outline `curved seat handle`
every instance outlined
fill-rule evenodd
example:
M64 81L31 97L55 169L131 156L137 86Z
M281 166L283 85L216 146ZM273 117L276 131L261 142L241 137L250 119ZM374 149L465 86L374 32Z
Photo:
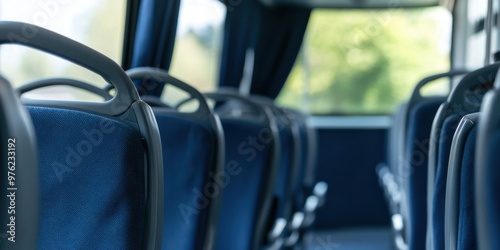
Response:
M486 90L493 87L496 76L498 71L500 67L500 63L495 63L474 71L466 75L452 90L449 96L447 101L450 105L452 111L456 113L463 112L463 113L478 112L481 104L483 95L486 91L484 91L481 93L476 91L479 87L483 87ZM468 90L472 94L477 96L467 95ZM471 100L471 97L475 97L477 100ZM456 109L460 108L460 110Z
M101 97L106 101L110 101L113 97L106 88L102 89L95 86L79 80L67 78L47 78L33 81L25 84L17 88L17 91L22 94L41 88L52 86L68 86L73 87L87 91L95 94Z
M470 73L471 72L467 70L463 70L459 69L460 70L453 70L446 72L433 75L423 78L415 87L410 99L410 103L414 103L426 98L422 96L420 92L423 87L427 85L427 84L439 79L447 77L451 78L451 77L463 75Z
M228 101L232 99L248 105L254 107L260 106L256 101L256 100L247 96L241 95L239 92L232 88L222 87L223 88L219 88L216 92L203 93L204 97L216 101ZM189 97L177 103L177 108L193 100L193 97Z
M259 104L250 98L246 96L243 96L237 93L230 91L217 91L219 92L207 93L203 93L203 97L217 101L223 102L226 101L235 100L239 102L243 103L247 105L258 109L259 110L264 110L264 108Z
M461 177L465 168L463 157L466 153L465 147L468 139L473 128L477 126L480 114L479 112L466 115L460 120L453 138L450 151L450 156L446 182L445 211L445 223L444 227L445 247L447 249L457 249L457 243L459 240L459 229L460 199L464 199L466 197L461 197L461 185ZM473 167L472 165L467 167Z
M145 67L138 67L126 71L126 74L133 80L140 80L145 81L152 80L158 83L165 85L169 84L178 88L184 91L190 95L189 100L196 99L199 104L198 109L193 113L200 115L207 115L210 113L210 109L207 104L205 99L202 94L193 87L182 81L176 78L169 75L167 71L162 69L157 68Z
M135 101L140 100L139 96L132 82L119 65L102 54L82 44L47 29L30 24L18 22L6 21L0 22L0 44L18 44L40 50L62 58L81 66L99 75L116 88L116 96L109 101L101 103L66 101L46 101L38 100L26 101L27 104L41 104L54 107L71 108L90 111L98 113L116 116L126 111Z
M210 99L217 102L236 101L244 104L250 107L255 109L262 118L266 120L267 123L275 123L274 119L271 119L273 116L271 109L267 107L261 105L250 98L233 92L215 92L211 93L205 93L203 94L205 98Z
M175 110L177 108L174 108L169 105L165 103L159 98L155 96L141 96L141 99L149 105L153 107L160 107L167 108L171 110Z
M207 98L211 99L215 101L223 101L236 100L240 102L256 108L258 109L262 109L262 106L250 97L244 96L238 93L231 90L223 89L221 89L216 92L208 93L204 93L203 95Z

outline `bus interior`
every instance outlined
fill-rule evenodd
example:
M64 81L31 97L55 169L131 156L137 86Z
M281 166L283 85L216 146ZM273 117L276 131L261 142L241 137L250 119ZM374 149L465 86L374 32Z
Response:
M499 1L487 0L101 0L74 1L58 0L0 0L0 114L2 163L0 177L0 249L105 249L232 250L451 250L500 249L500 181L500 108L500 80L496 80L500 67Z

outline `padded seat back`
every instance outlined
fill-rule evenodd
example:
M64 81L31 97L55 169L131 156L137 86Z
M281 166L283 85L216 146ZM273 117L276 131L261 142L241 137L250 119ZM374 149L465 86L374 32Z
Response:
M286 219L287 221L291 219L293 199L293 194L299 162L297 157L299 153L296 148L299 139L297 136L298 131L293 129L297 129L296 124L292 124L288 117L280 111L272 109L278 125L280 144L280 161L276 186L276 197L278 198L277 217Z
M270 110L246 98L235 94L223 93L204 94L208 98L219 102L216 111L220 116L225 135L226 155L226 162L225 169L227 176L220 216L216 245L217 250L249 249L254 250L260 249L266 240L269 220L275 216L272 212L272 206L278 167L279 145L280 141L278 131Z
M446 193L445 216L445 249L477 249L475 224L474 201L474 165L477 131L477 121L480 114L474 113L465 116L462 118L453 138L450 154L450 159L448 168Z
M439 106L445 100L440 98L422 101L415 105L408 114L408 127L406 139L404 163L400 165L399 173L404 173L405 178L402 179L403 201L406 201L407 211L402 211L403 216L406 216L405 226L407 226L407 237L409 249L424 249L426 233L426 200L428 151L432 122Z
M328 186L325 182L316 183L316 156L317 152L316 147L316 130L308 125L305 115L297 111L285 109L285 113L293 128L297 132L293 133L295 147L294 151L296 156L294 160L297 164L297 168L292 189L292 202L291 209L293 213L291 220L288 220L286 236L286 240L284 241L285 249L292 248L298 244L303 244L304 234L309 231L315 222L317 209L323 205Z
M38 170L38 161L35 134L31 119L26 110L21 104L16 94L7 80L0 76L0 127L1 125L0 137L1 141L0 148L2 153L1 162L1 171L0 176L2 180L1 193L1 202L6 214L0 217L0 222L7 229L2 233L7 234L0 239L0 249L20 249L35 250L37 245L39 212L39 196L38 185L39 181Z
M38 238L38 249L159 249L161 242L163 211L163 179L161 146L156 121L149 106L141 101L131 81L119 66L110 59L91 49L43 28L16 22L1 22L0 27L0 43L11 41L6 34L16 34L21 36L20 32L26 28L38 31L35 37L25 45L48 52L84 67L100 75L116 88L116 95L111 101L100 103L60 101L24 100L32 118L37 138L40 178L40 228Z
M500 87L500 79L497 75L493 88L484 98L481 108L479 120L476 145L474 181L475 193L475 207L478 249L500 249L500 238L498 237L500 230L500 198L497 191L500 190L500 168L498 167L500 163L500 156L499 152L500 144L500 116L498 111L500 106L500 94L497 92Z
M444 213L446 194L446 186L448 170L449 159L453 136L462 116L458 114L452 114L446 118L442 125L439 136L434 137L438 140L436 160L437 158L435 176L433 183L433 193L432 198L430 201L431 208L429 217L431 218L429 227L427 228L433 233L432 237L433 241L431 243L434 249L444 249L444 229L445 225L444 220ZM431 139L431 143L436 143L432 137Z
M142 99L152 106L160 131L163 153L164 185L165 199L162 249L192 250L197 249L213 249L216 235L219 211L225 185L228 177L224 171L224 138L220 121L217 116L212 113L202 95L192 87L181 81L168 75L165 70L150 68L137 68L126 71L133 81L149 81L157 84L173 86L188 94L198 102L198 108L193 112L182 112L177 109L167 107L157 96L143 96Z
M278 174L275 191L277 202L276 214L277 218L284 218L287 222L291 220L293 209L293 198L300 166L301 148L301 138L299 124L294 121L289 113L284 109L280 108L275 105L273 100L262 96L251 96L251 98L261 105L265 106L270 109L276 122L278 128L280 143L280 150Z
M404 158L404 149L406 133L408 107L408 103L404 101L397 109L393 116L393 124L389 131L389 147L387 151L388 155L388 160L389 168L391 172L395 177L397 184L401 179L403 173L399 173L399 167L402 163L402 159Z
M304 205L306 197L312 193L315 182L316 152L316 131L307 124L306 116L297 111L291 110L286 110L291 120L298 125L298 149L299 162L293 194L294 204L294 209L297 210L301 209Z
M430 76L423 79L417 84L409 100L401 105L395 113L392 126L389 131L388 166L381 165L377 169L385 190L393 216L393 224L396 235L396 243L400 248L421 249L425 247L426 207L426 195L427 165L430 133L434 117L440 104L444 101L445 97L426 97L421 95L421 89L429 83L441 78L464 74L464 71L452 71Z
M41 184L41 222L39 238L40 249L76 249L95 248L99 249L122 248L140 248L143 240L145 213L146 215L144 166L145 159L140 132L131 126L109 118L83 112L65 109L29 106L28 109L33 119L38 140ZM59 237L52 237L54 231L63 228L65 232ZM97 228L101 233L94 233Z
M460 189L459 187L460 198L458 212L459 210L459 215L457 239L457 249L467 250L468 249L477 249L477 235L475 215L475 202L474 185L475 159L477 135L477 125L471 129L466 141L464 151L464 157L462 160L462 170L460 174Z
M459 82L452 90L446 101L442 104L437 113L433 122L429 147L429 158L427 184L428 219L427 236L427 246L437 250L445 248L445 206L448 169L452 140L458 125L463 116L473 112L479 111L480 104L483 96L486 91L491 88L492 83L491 79L494 78L494 74L498 69L498 65L490 65L490 66L471 72L462 78Z

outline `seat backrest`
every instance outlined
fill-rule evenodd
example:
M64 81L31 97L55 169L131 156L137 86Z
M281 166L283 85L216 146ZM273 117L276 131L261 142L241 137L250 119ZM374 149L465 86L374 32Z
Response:
M392 215L401 218L400 213L401 194L399 181L402 179L399 170L399 164L403 158L404 146L403 148L406 132L405 130L406 126L406 119L408 108L408 103L405 102L398 106L392 117L392 126L389 127L387 135L387 146L385 162L378 164L376 171L379 177L380 185L382 186L389 209ZM395 230L395 238L401 238L398 242L404 243L402 232L403 227Z
M421 92L424 86L440 78L465 74L459 70L433 75L422 79L415 87L409 100L398 107L393 116L393 123L388 132L388 146L386 164L382 163L377 166L377 172L379 176L380 182L384 189L392 215L392 220L395 233L395 241L398 248L422 249L421 241L425 241L425 219L425 208L422 212L422 206L425 206L425 188L422 192L422 185L425 185L427 176L427 159L429 147L429 136L433 119L440 103L444 101L444 96L423 96ZM424 231L422 240L422 230Z
M403 157L404 153L403 147L406 133L408 105L408 103L404 102L398 107L396 111L393 115L393 124L390 128L388 136L388 141L389 143L387 153L388 154L387 159L390 171L395 176L396 181L401 180L396 176L400 176L399 171L399 166Z
M306 168L304 176L304 183L306 190L308 194L312 193L313 189L316 184L317 178L317 170L318 148L318 133L316 129L307 122L307 116L303 115L302 120L302 127L301 131L305 141L307 146L307 151ZM308 139L305 139L306 135Z
M466 70L450 70L452 71L432 75L424 78L416 85L408 101L402 104L395 114L396 116L393 127L396 127L396 144L395 148L397 153L395 161L395 165L399 167L399 169L395 171L400 177L406 178L406 175L412 174L412 169L406 168L402 170L400 167L407 164L406 153L403 145L407 145L412 142L407 141L407 137L408 129L411 124L409 122L411 110L415 109L415 105L425 101L430 102L445 98L444 96L423 96L421 92L424 87L437 80L444 78L451 78L468 73Z
M477 135L475 161L475 174L474 178L475 194L475 207L478 249L500 249L500 239L498 236L500 229L500 199L498 195L498 190L500 190L500 167L499 169L500 156L499 152L500 146L500 116L498 111L500 106L500 94L498 90L500 87L500 78L497 76L492 90L488 92L483 101L480 114Z
M453 137L453 141L451 147L447 178L445 212L445 240L445 249L477 249L476 238L474 204L474 183L474 165L475 149L477 133L477 123L479 116L479 112L463 116Z
M446 185L450 150L452 144L453 136L462 116L458 114L452 114L446 118L442 124L439 132L439 136L431 137L431 143L436 143L436 139L438 144L436 148L437 152L433 159L437 160L436 165L435 178L429 179L428 177L428 182L432 182L434 188L428 190L428 195L432 196L428 204L432 208L428 213L428 218L430 217L427 236L430 244L434 249L444 249L444 214L446 191Z
M410 110L414 109L415 105L423 101L427 101L434 98L432 97L425 97L421 95L422 88L433 81L446 77L452 77L464 74L468 71L458 70L432 75L421 80L415 87L409 100L399 105L393 115L393 124L389 130L388 137L387 163L391 172L394 176L396 181L398 182L407 177L407 175L411 174L411 169L406 169L408 168L401 169L401 166L404 166L407 160L405 154L404 145L407 145L408 122Z
M425 78L420 81L415 88L409 100L401 105L395 113L393 126L389 132L389 157L388 155L389 168L393 174L393 178L399 189L399 195L396 196L398 204L391 204L392 209L401 215L404 223L404 232L402 236L406 241L407 246L411 249L423 249L425 240L426 198L425 188L427 176L427 162L429 138L432 122L438 107L444 101L444 97L436 96L425 97L421 93L422 88L435 80L445 77L450 77L464 73L461 71L451 71L445 73L433 75Z
M285 110L290 120L298 126L298 139L296 139L298 146L296 149L298 153L297 153L299 164L296 177L295 185L293 193L294 205L295 210L303 208L306 197L312 193L315 182L316 152L317 154L316 148L317 140L316 130L308 125L306 115L300 112L293 110Z
M0 27L0 43L21 43L21 40L10 40L12 36L23 37L22 31L26 29L35 30L37 34L24 45L50 53L86 68L98 74L115 87L117 93L111 100L104 103L65 101L23 100L32 118L36 133L39 159L40 187L40 225L38 239L38 249L128 249L132 248L159 249L161 242L163 211L163 176L161 146L158 128L152 111L148 105L141 101L131 81L122 69L110 59L87 47L50 31L28 24L13 22L1 22ZM53 232L58 232L55 238Z
M300 142L300 132L297 124L292 122L292 120L288 117L284 111L274 107L272 109L278 125L280 144L280 161L276 186L276 193L279 200L277 211L277 216L285 219L289 222L291 220L294 190L295 184L297 180L296 177L298 173L300 161L300 148L298 147Z
M462 170L460 174L460 183L459 194L460 192L459 216L457 238L457 249L467 250L468 249L477 249L477 235L475 215L475 201L474 186L475 158L477 135L477 125L471 129L471 130L467 139L464 150L464 157L462 161Z
M0 138L2 142L0 148L2 153L1 168L2 189L1 193L2 207L6 209L5 213L10 216L1 216L0 223L6 225L7 229L4 236L0 237L0 249L20 249L35 250L36 246L38 234L39 207L38 176L38 164L35 134L31 119L26 110L21 104L16 94L7 80L0 76L0 125L1 127Z
M145 82L139 86L147 84L157 84L173 86L190 95L199 104L194 112L182 112L177 109L167 107L158 96L141 96L143 100L152 106L160 131L163 153L164 183L165 200L164 209L164 223L162 249L192 250L197 249L213 249L216 235L219 211L225 183L227 179L224 169L224 138L219 118L209 108L205 99L197 90L185 83L171 76L164 70L152 68L137 68L126 71L132 80Z
M204 95L209 99L217 101L216 111L220 116L225 135L226 155L226 162L225 169L227 177L221 209L216 245L216 250L231 250L235 249L248 250L257 250L264 244L267 234L269 220L276 216L271 212L274 198L279 156L280 143L278 128L269 109L256 103L248 98L231 93L211 93Z
M406 202L407 210L402 212L407 228L407 237L409 249L425 249L426 225L426 200L428 151L432 122L439 106L444 100L443 98L432 98L418 103L409 110L408 117L408 124L405 148L404 162L400 166L401 182L403 201Z
M292 219L288 221L286 236L286 240L284 241L285 249L292 248L298 244L303 244L304 236L312 227L318 215L316 215L318 208L324 205L326 193L328 188L327 184L323 182L316 182L317 130L308 124L306 115L296 110L284 109L285 113L297 132L293 133L295 138L295 160L298 164L292 190L292 209L293 215Z
M427 199L428 205L427 210L428 214L427 219L427 243L428 247L437 250L445 248L445 202L449 160L450 158L450 149L455 131L462 117L467 114L479 111L480 103L485 92L491 87L492 83L493 73L498 69L498 65L493 65L471 72L464 76L454 87L447 99L440 107L433 121L429 146L429 156L427 184Z
M280 144L280 153L278 175L275 187L275 192L277 200L276 214L277 218L284 218L287 222L291 220L293 209L293 201L294 193L297 181L297 176L299 172L301 152L301 138L299 125L285 109L276 106L273 100L269 98L261 96L251 96L250 98L259 104L264 106L271 110L273 118L276 122L278 128Z

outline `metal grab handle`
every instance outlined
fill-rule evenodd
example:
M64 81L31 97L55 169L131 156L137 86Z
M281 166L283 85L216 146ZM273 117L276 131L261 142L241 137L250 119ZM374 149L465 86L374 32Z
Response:
M98 52L84 45L59 34L38 26L20 22L4 21L0 23L0 44L18 44L40 50L54 55L81 66L99 75L116 88L117 95L108 102L100 103L78 102L69 102L63 101L53 102L47 102L47 106L62 107L71 107L115 116L125 112L135 101L139 100L139 96L132 82L119 65L112 60ZM43 101L38 100L34 103L43 104Z
M198 100L199 105L197 110L194 113L201 115L210 115L210 110L203 95L194 88L188 84L176 78L169 75L167 71L162 69L157 68L145 67L140 67L138 68L134 68L126 71L127 75L133 80L140 80L145 81L152 80L163 85L167 85L168 84L176 87L184 91L190 95L188 99L189 101L194 99Z

